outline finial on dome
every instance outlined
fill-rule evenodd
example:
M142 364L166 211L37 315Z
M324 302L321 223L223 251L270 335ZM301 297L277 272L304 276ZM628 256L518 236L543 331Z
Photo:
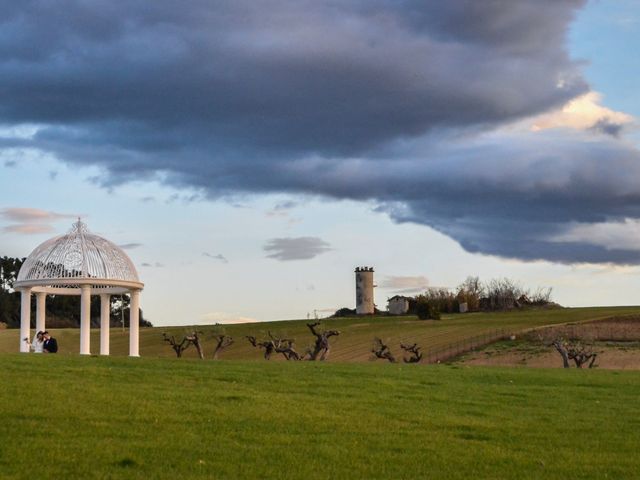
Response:
M77 221L72 224L72 227L70 233L83 234L88 232L88 229L86 224L82 222L81 218L82 217L78 216Z

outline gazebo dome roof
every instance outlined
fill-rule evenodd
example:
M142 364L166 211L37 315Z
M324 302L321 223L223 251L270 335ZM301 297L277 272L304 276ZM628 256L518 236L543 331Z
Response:
M138 274L133 263L124 251L118 246L102 237L89 232L85 224L78 219L69 233L49 239L35 248L26 259L18 275L16 284L24 286L31 284L36 285L78 285L85 283L100 285L105 285L139 284Z

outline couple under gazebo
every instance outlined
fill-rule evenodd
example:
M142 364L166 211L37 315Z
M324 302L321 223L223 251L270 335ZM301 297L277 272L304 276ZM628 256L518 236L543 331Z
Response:
M78 219L69 233L51 239L38 246L26 259L21 268L14 286L21 294L20 352L30 352L29 343L22 340L31 338L30 322L31 318L31 295L36 295L36 331L45 331L46 319L46 295L80 295L80 354L91 354L90 341L90 304L92 295L99 295L101 304L100 317L100 355L109 355L110 300L112 295L130 294L130 317L129 356L139 357L139 315L140 293L145 285L139 281L135 267L130 259L122 249L104 238L89 232L85 224Z
M27 336L22 340L29 345L30 351L33 351L35 353L58 353L58 344L56 339L50 335L49 331L38 331L31 342Z

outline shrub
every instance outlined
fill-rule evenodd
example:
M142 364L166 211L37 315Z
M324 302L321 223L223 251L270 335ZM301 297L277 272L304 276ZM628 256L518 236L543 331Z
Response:
M492 279L485 285L484 290L485 297L482 298L480 307L484 310L496 311L497 310L508 310L521 307L517 300L528 293L518 284L507 278L501 279Z
M440 313L459 313L461 304L466 303L468 311L497 311L526 308L561 308L551 301L551 288L539 288L531 294L529 290L525 290L519 283L507 278L493 279L485 283L480 281L479 277L470 276L461 284L457 288L455 293L443 288L430 289L410 300L410 307L409 312L418 315L418 309L423 318L434 318L428 309ZM418 307L419 302L429 306L422 305Z
M415 311L413 312L417 315L419 319L424 320L430 319L439 320L440 318L440 313L436 305L424 295L418 295L415 300L416 300L414 306Z
M429 289L424 294L418 295L415 299L417 303L425 302L432 306L438 313L455 313L459 311L459 302L456 296L451 292L443 288L438 289Z
M345 307L338 309L333 315L333 317L347 317L356 315L356 310L354 309L350 309L346 307Z

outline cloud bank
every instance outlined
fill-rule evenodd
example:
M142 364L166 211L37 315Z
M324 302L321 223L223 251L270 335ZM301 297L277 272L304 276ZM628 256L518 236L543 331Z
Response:
M553 113L590 92L577 60L569 57L566 46L567 30L584 0L411 1L367 0L332 2L269 0L178 3L161 0L155 2L127 1L67 2L63 10L45 1L3 2L3 34L0 38L0 120L5 132L30 130L28 135L0 135L0 149L37 148L70 163L99 165L107 172L102 181L109 185L147 178L194 190L211 199L238 192L285 192L374 201L396 221L422 223L449 235L468 251L521 259L572 262L639 263L640 250L599 244L564 235L572 224L599 224L640 218L640 188L633 184L640 161L640 152L621 137L628 118L621 113L593 108L599 99L592 96L589 122L573 109L560 118ZM287 259L296 248L268 243L272 258ZM537 119L538 131L511 131L508 126Z

